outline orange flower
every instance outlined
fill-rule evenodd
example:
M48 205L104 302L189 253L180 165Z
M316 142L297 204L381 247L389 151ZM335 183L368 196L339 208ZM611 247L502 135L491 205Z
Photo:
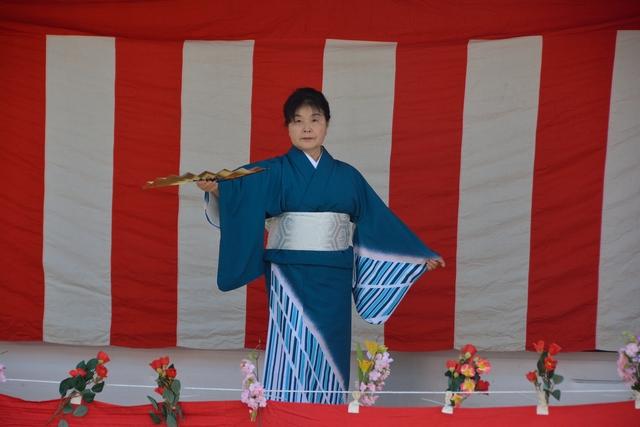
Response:
M106 367L104 365L100 364L96 366L95 371L99 378L106 378L108 375L108 371Z
M177 374L177 372L175 368L171 367L166 370L166 374L168 378L175 378Z
M466 377L471 377L475 376L475 370L471 364L466 364L462 365L460 370L461 374L465 376Z
M488 374L491 370L491 365L489 361L485 359L478 357L476 361L476 369L478 373L483 374Z
M537 375L536 371L531 371L526 374L527 381L528 380L533 383L537 382Z
M548 356L544 359L544 363L545 369L549 372L554 371L557 364L557 361L550 356Z
M535 349L538 353L542 353L544 350L544 348L545 344L543 340L536 341L538 342L533 343L533 345Z
M560 352L562 349L558 344L554 343L552 343L549 347L548 355L553 356Z
M106 363L110 361L110 359L107 353L103 351L100 351L97 356L98 362L100 364Z

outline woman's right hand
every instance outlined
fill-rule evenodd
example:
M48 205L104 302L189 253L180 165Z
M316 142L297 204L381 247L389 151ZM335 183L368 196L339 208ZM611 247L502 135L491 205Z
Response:
M209 192L213 193L216 197L219 197L219 193L218 182L214 181L201 180L196 182L197 185L202 191Z

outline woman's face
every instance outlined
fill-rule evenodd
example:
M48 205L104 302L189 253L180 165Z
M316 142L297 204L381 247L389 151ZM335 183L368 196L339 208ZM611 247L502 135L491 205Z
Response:
M296 112L293 121L288 124L288 130L291 141L294 146L312 156L319 155L323 143L327 132L327 122L322 111L311 107L307 105L302 105Z

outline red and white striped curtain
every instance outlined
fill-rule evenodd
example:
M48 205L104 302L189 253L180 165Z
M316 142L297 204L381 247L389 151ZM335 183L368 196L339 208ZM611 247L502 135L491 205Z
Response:
M640 329L640 4L631 0L588 5L577 2L518 2L480 1L463 9L437 2L313 4L291 0L273 4L244 1L225 3L196 2L6 3L0 6L0 232L1 286L0 339L134 347L253 348L266 340L266 300L263 281L225 294L215 286L219 235L203 219L202 194L195 186L142 191L142 183L157 176L229 168L284 153L290 144L281 117L282 102L295 87L312 86L323 90L330 102L333 116L325 146L335 157L357 167L391 208L448 262L446 269L424 275L386 325L376 327L354 319L354 340L378 338L397 351L445 350L471 342L483 349L522 350L538 339L554 340L567 350L618 349L621 331Z

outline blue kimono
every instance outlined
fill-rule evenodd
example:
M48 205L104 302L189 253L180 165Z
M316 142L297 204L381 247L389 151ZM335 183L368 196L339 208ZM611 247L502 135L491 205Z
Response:
M356 169L346 163L335 160L325 149L316 169L303 152L293 146L286 155L248 165L264 167L265 171L237 179L219 182L219 200L205 193L207 220L220 229L221 235L217 284L222 291L237 289L265 273L269 301L269 320L264 373L264 385L269 399L294 402L343 403L348 388L351 340L351 294L358 312L368 322L378 324L386 321L414 282L426 271L426 260L440 257L428 248L393 214ZM351 238L353 243L336 250L322 250L288 249L286 244L270 249L264 247L265 219L296 213L338 213L356 226Z

